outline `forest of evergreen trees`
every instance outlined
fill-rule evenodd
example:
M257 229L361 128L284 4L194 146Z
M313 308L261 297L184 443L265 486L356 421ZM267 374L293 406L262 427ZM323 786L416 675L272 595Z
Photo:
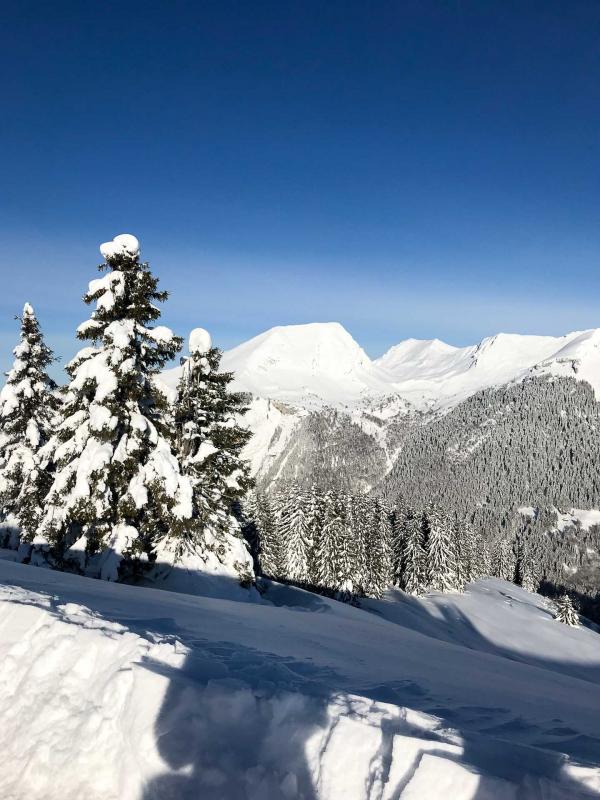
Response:
M433 503L418 511L401 503L391 506L376 497L350 494L335 490L324 490L314 486L309 489L293 484L267 492L251 492L243 506L241 515L244 530L262 574L275 579L287 581L338 597L380 597L387 588L394 586L416 595L430 591L462 590L465 584L484 576L496 576L519 583L529 590L536 590L539 580L539 570L531 548L524 547L522 537L500 539L491 550L487 540L465 519L449 515Z

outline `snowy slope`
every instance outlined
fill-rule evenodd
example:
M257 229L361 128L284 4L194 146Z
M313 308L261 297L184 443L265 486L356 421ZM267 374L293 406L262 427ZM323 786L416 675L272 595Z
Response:
M498 580L480 582L466 594L417 600L399 593L360 610L273 583L262 603L226 601L113 584L0 561L0 697L1 797L5 800L158 800L202 798L206 800L341 800L571 800L600 796L600 636L588 629L568 629L552 620L543 599Z
M556 373L552 364L565 347L570 347L580 334L576 333L561 337L531 336L501 333L483 340L477 345L461 348L453 347L437 340L424 341L407 340L392 348L374 363L389 373L396 392L419 408L435 408L448 409L480 390L492 386L499 386L524 377L542 361L545 365L537 368L536 374ZM600 389L600 368L596 382Z

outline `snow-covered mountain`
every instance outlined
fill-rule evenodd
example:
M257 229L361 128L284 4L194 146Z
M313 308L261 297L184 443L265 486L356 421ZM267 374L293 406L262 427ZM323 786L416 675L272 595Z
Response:
M261 397L310 408L329 406L347 408L379 403L382 398L398 397L416 410L448 409L480 390L492 386L499 386L532 374L570 375L589 382L600 395L600 329L571 333L558 337L498 333L473 346L456 347L436 339L430 340L407 339L392 347L382 357L372 360L340 323L330 322L275 327L224 353L223 369L234 372L236 388ZM174 386L179 374L178 368L165 373L165 381Z
M2 800L192 800L579 800L600 797L600 637L592 629L568 627L552 619L550 602L511 584L491 579L469 586L466 593L415 598L397 591L357 608L278 584L270 584L264 598L217 599L99 581L0 560L0 744L3 756L0 787Z
M247 422L255 434L245 452L255 474L266 482L303 476L307 481L315 470L352 488L367 489L378 483L392 467L405 439L407 425L431 421L436 412L446 414L479 392L534 377L555 376L587 381L600 397L600 328L558 337L499 333L472 346L456 347L437 340L406 339L373 361L339 322L275 327L224 353L222 368L235 374L234 388L253 395ZM162 379L173 389L181 372L178 368L165 372ZM323 448L323 441L336 446Z

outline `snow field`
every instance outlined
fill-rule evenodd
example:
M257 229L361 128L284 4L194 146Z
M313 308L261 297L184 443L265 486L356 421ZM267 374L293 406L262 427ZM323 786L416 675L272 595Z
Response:
M432 596L420 601L397 592L387 601L369 601L366 611L273 583L261 602L251 592L237 602L108 583L0 560L0 744L4 757L0 786L2 800L132 800L243 799L368 800L577 800L600 796L600 699L596 690L600 669L600 637L590 630L565 628L552 620L544 600L499 580L481 582L465 595Z

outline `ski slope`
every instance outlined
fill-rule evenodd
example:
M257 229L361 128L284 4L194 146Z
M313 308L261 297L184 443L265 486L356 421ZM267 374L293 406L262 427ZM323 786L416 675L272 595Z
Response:
M393 592L386 601L368 601L362 610L272 583L262 601L252 592L237 601L177 594L161 590L113 584L0 560L0 746L3 756L0 785L2 800L182 800L201 799L410 800L573 800L600 796L600 636L591 630L566 628L552 619L545 600L497 579L480 582L463 595L434 596L420 600Z

